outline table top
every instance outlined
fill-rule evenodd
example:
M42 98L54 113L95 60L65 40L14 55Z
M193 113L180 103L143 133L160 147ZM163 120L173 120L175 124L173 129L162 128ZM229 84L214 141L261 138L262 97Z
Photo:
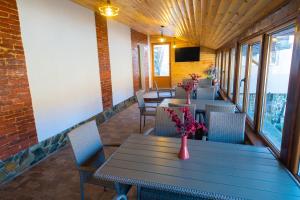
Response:
M229 101L219 100L203 100L191 99L191 104L195 104L196 105L196 109L201 111L205 111L205 106L206 104L219 105L233 105L233 103ZM169 103L180 104L185 104L186 100L184 99L166 98L158 105L161 107L169 107Z
M136 134L129 137L105 163L105 164L96 171L94 176L97 178L127 184L187 194L202 197L209 197L217 199L278 199L300 200L300 187L285 168L272 154L268 148L246 145L232 144L192 140L188 140L188 146L190 154L190 160L182 160L178 159L177 155L180 145L180 139L154 136L145 136Z

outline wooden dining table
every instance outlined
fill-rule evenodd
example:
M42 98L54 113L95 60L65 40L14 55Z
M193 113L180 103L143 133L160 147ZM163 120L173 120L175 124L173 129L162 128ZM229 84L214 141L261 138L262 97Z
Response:
M134 185L139 188L148 188L156 191L178 194L182 194L198 198L211 199L248 199L271 200L300 200L300 187L289 172L274 156L268 148L247 145L220 143L215 142L192 140L188 140L188 147L190 154L190 159L186 160L181 160L176 156L180 146L180 139L154 136L147 136L136 134L130 136L94 174L94 178L112 181L118 184L123 184Z
M191 104L195 104L196 106L196 110L199 112L203 112L205 111L205 107L207 104L214 105L233 105L233 103L229 101L219 100L205 100L191 99ZM170 98L166 98L158 105L161 107L169 107L169 103L176 104L184 104L186 103L186 99L180 99Z

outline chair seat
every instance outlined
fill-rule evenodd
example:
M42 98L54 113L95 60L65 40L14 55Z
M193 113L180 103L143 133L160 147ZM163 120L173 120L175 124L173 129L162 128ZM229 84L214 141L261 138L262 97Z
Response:
M101 148L87 160L79 167L80 170L93 172L97 170L105 161L105 156L103 148Z
M170 92L159 92L159 97L162 98L171 98L172 96Z
M156 110L148 110L148 109L142 112L144 113L141 114L148 116L155 116L156 114Z
M147 103L149 102L145 103L145 106L148 107L156 108L158 104L156 103L158 102L152 102L154 103L151 102Z

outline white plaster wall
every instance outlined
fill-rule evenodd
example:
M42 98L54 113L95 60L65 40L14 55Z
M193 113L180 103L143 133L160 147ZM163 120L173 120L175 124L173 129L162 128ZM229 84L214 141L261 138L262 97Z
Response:
M39 141L44 140L80 122L89 118L102 111L102 106L97 47L94 13L68 0L17 0L18 8L20 17L21 29L25 54L34 113Z
M111 70L112 84L113 102L113 106L125 100L134 95L133 86L133 79L132 58L131 39L131 35L130 28L127 26L118 22L111 20L107 21L108 32L108 36L109 50Z

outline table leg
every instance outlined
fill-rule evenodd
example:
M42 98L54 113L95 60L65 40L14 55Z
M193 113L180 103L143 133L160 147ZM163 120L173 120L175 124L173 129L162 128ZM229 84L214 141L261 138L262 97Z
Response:
M114 200L127 200L127 194L129 190L131 187L131 185L129 185L118 183L114 183L115 189L117 193L116 198L115 196Z

